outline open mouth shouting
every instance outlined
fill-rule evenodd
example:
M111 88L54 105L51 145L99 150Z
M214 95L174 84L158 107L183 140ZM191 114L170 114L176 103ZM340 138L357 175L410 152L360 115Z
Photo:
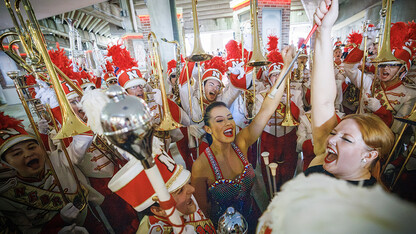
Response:
M30 168L34 169L38 169L41 165L40 166L40 162L38 158L34 158L30 159L29 161L27 161L25 165Z
M327 164L334 162L336 159L337 161L338 156L336 152L331 147L327 147L327 154L324 160Z
M234 136L233 132L233 128L229 128L227 129L223 132L226 137L233 137Z

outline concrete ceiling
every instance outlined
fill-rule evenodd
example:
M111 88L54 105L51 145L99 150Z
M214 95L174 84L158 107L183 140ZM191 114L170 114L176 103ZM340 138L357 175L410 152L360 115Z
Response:
M66 12L70 12L74 10L90 6L97 3L103 2L106 0L45 0L30 0L30 2L38 19L42 19L61 14ZM1 1L0 6L0 30L14 27L14 26L9 13L5 5L4 1ZM23 4L20 5L22 13L24 11ZM11 2L14 6L14 2L13 0ZM25 16L25 12L21 14Z

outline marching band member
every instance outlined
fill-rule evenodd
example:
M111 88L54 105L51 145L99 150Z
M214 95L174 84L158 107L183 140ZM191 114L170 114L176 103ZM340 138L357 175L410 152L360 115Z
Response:
M363 97L364 111L370 112L374 113L383 119L387 125L391 126L392 130L397 134L402 128L403 124L393 118L407 116L411 111L416 99L416 93L413 89L406 86L402 81L411 65L411 59L413 55L412 51L406 45L406 41L403 41L403 33L407 34L407 24L403 22L396 22L391 28L391 46L394 56L399 60L391 62L383 62L378 64L378 72L373 79L369 74L364 74L364 79L363 88L364 92ZM357 87L361 87L361 72L358 68L358 64L352 62L358 62L356 58L348 60L348 56L346 59L345 70L347 76ZM363 54L359 50L356 54ZM349 56L354 53L352 51Z
M287 95L284 93L281 101L266 125L261 136L261 152L265 151L270 152L269 161L279 163L276 174L278 179L276 181L278 189L285 182L294 176L298 155L296 151L296 142L297 138L295 126L281 126L282 121L286 116ZM272 63L268 66L268 73L269 88L256 95L256 108L255 112L258 112L258 107L260 107L271 87L273 86L281 72L283 65L283 59L281 54L276 49L269 52L267 56ZM292 113L287 113L293 116L297 121L302 110L302 96L300 91L289 87L291 93L290 102L290 108ZM266 167L262 161L262 167L263 175L266 175ZM268 186L266 177L264 177L266 186ZM276 145L283 145L286 147L276 147Z
M96 219L95 221L85 203L89 201L100 204L103 198L99 193L89 186L86 177L75 167L82 191L78 190L77 183L69 167L68 162L63 154L62 150L54 150L49 156L42 148L36 138L28 134L20 123L20 121L0 113L1 125L0 155L2 164L15 170L15 175L2 179L0 186L0 211L24 233L57 233L58 231L67 232L72 230L81 233L96 232L105 232L104 228ZM52 174L53 169L69 203L65 202L58 189L57 182ZM52 164L52 168L45 161L48 156Z

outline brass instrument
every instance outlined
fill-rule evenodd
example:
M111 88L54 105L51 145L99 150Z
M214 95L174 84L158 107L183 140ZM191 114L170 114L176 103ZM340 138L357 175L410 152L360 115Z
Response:
M173 41L169 41L165 38L161 38L162 41L169 43L173 43L175 44L176 56L176 70L175 74L176 76L176 80L174 84L171 85L173 86L172 88L173 96L175 97L175 101L178 106L181 106L181 103L179 91L179 86L178 84L180 75L181 67L181 56L180 49L181 49L178 41L174 40Z
M302 82L304 74L304 70L305 66L303 63L298 63L298 66L296 70L295 69L294 80Z
M363 86L365 68L365 64L367 59L368 54L367 47L368 29L369 21L364 21L363 29L364 39L363 44L364 42L364 52L362 60L361 69L361 83L360 87L358 103L357 114L361 114L363 110L362 109L362 104Z
M199 97L200 102L201 118L197 120L193 119L192 108L192 103L190 91L189 72L186 65L186 69L188 80L188 88L190 108L190 116L193 122L198 123L202 122L203 120L204 107L203 106L203 93L202 80L200 66L200 62L204 61L209 60L214 56L208 54L203 50L201 41L200 37L199 28L196 5L197 5L197 0L192 0L193 27L194 29L194 47L192 52L190 56L186 57L186 61L196 62L198 70Z
M291 102L290 83L291 77L289 77L286 82L287 82L286 87L286 103L285 114L284 118L281 123L281 126L296 126L300 124L298 123L300 122L296 121L291 112ZM291 72L290 75L291 76Z
M168 99L167 99L165 87L163 77L160 60L159 53L159 45L157 41L157 39L154 33L150 32L148 35L148 41L153 43L149 43L152 49L151 53L152 53L154 59L158 77L160 77L160 87L162 99L163 110L163 114L161 117L161 121L159 125L155 130L158 131L167 131L171 130L176 129L182 126L182 125L176 122L171 115L169 108Z
M372 60L372 63L376 63L376 64L389 62L390 63L399 63L404 64L404 61L398 59L392 54L391 50L390 41L391 21L392 0L387 0L386 11L386 18L384 26L384 34L381 47L378 53L377 57Z
M22 28L26 29L27 27L28 33L32 36L28 38L29 42L31 38L32 39L36 47L37 52L40 54L48 72L54 88L59 104L60 104L63 117L63 121L61 130L58 133L55 138L60 139L68 137L79 134L90 130L74 113L69 103L66 98L61 86L58 78L56 72L55 68L48 54L40 28L32 7L28 0L23 0L23 4L28 18L27 26L26 24L22 24ZM16 14L17 12L22 19L19 6L20 0L15 2ZM13 13L10 17L14 18L13 23L15 23L15 29L20 28L20 25L18 25ZM35 51L31 46L28 46L26 51L28 54ZM28 44L25 38L21 34L21 38ZM10 7L8 11L13 11ZM6 6L10 6L10 4L6 4ZM33 60L32 63L37 61Z
M261 50L258 30L257 7L257 0L251 0L250 3L251 26L252 31L253 45L253 53L251 59L248 61L247 66L249 66L253 67L253 73L252 77L253 87L253 91L252 97L255 98L256 94L256 85L257 67L264 66L265 66L271 63L271 62L266 59L263 55L262 51ZM255 116L253 113L252 116L248 118L246 117L249 120L254 118ZM253 111L255 109L254 105L253 107ZM244 48L241 49L244 51ZM254 99L253 102L255 103Z

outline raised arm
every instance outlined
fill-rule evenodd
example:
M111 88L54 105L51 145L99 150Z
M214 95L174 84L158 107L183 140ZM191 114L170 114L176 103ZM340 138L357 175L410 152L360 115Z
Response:
M335 104L336 94L336 86L333 60L333 56L331 38L331 29L338 16L338 0L323 0L319 5L314 15L314 20L318 27L316 36L314 62L312 70L311 89L311 101L312 109L311 113L312 119L312 129L314 144L314 150L316 155L322 154L326 147L323 143L331 130L336 126ZM328 10L327 6L330 6Z
M259 111L251 123L247 127L240 131L236 138L237 145L243 150L245 150L256 141L263 131L267 123L276 109L279 104L285 89L285 81L283 81L278 90L274 98L270 98L267 94ZM287 46L282 50L282 54L284 61L284 65L282 70L279 76L271 90L275 88L281 79L285 79L289 76L282 77L288 67L294 56L294 50L295 50L293 46Z

